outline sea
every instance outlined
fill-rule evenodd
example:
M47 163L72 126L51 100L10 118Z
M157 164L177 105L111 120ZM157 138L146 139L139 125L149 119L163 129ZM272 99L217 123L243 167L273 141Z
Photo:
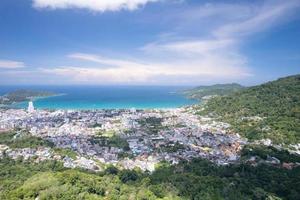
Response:
M133 108L138 109L164 109L181 107L198 103L198 101L186 98L186 97L180 94L180 91L190 88L189 87L179 86L0 86L0 95L6 94L6 93L20 89L24 89L40 91L47 91L55 93L59 95L34 100L34 107L38 109L61 109L84 110L107 109L129 109ZM15 108L27 108L29 102L23 102L12 105Z

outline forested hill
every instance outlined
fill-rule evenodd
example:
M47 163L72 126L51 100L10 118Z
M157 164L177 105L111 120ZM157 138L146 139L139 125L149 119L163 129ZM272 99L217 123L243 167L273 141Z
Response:
M0 96L0 104L8 105L14 103L25 101L27 101L34 98L43 97L47 97L51 96L56 95L55 93L46 91L37 91L20 89L6 94L2 96Z
M199 113L204 114L208 114L216 117L231 124L234 131L237 131L251 140L266 138L270 138L274 143L284 143L288 144L295 143L300 143L300 74L283 78L257 86L247 88L247 89L226 96L213 98L203 106L205 107Z
M246 88L236 83L232 83L230 84L219 84L208 86L201 86L188 90L183 91L182 93L188 97L191 98L200 100L206 97L218 95L218 96L222 96L230 94L241 90Z

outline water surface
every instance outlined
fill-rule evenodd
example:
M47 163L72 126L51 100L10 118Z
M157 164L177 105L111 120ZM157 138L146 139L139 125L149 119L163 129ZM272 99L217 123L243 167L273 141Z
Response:
M25 89L49 91L64 95L55 96L47 98L37 99L33 102L35 107L41 109L109 109L132 108L146 109L149 108L174 108L197 103L197 101L186 98L178 93L179 90L187 89L187 87L175 86L21 86L0 86L0 95L18 89ZM18 108L25 108L28 106L28 102L24 102L13 105Z

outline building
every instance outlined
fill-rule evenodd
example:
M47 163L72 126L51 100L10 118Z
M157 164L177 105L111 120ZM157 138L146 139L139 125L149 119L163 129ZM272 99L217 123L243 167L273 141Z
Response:
M29 101L28 105L28 109L26 110L30 113L33 113L35 111L34 106L32 101Z

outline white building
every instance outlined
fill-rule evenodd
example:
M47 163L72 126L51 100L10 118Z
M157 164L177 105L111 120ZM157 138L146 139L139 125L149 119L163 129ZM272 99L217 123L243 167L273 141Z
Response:
M35 111L34 106L32 101L29 101L28 108L28 110L26 110L30 113L33 113Z

